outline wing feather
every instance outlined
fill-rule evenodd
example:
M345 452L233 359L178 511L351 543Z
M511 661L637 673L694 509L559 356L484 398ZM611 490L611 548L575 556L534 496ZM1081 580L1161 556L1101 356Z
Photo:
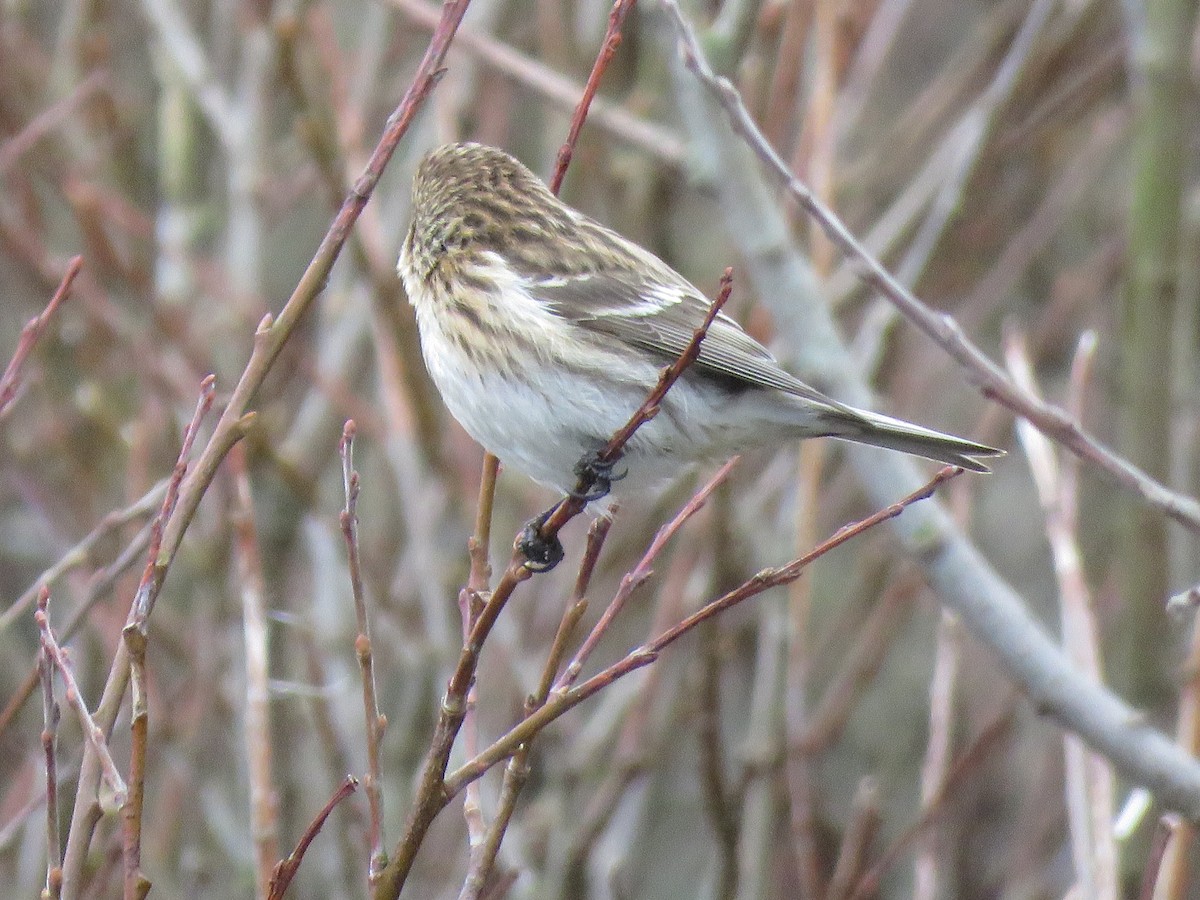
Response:
M684 281L635 282L621 272L600 272L572 277L539 280L530 284L530 292L547 303L556 314L590 331L610 337L660 357L665 364L680 356L708 312L710 302ZM746 387L774 389L841 410L843 406L803 383L779 366L772 354L723 312L718 314L701 345L696 367Z

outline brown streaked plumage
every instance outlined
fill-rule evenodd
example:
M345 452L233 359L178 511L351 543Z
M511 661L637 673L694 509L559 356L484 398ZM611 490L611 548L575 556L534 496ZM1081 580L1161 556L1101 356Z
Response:
M508 464L562 490L573 486L575 462L604 443L643 400L662 366L680 354L709 307L707 298L660 259L558 200L530 170L502 150L465 142L436 148L421 162L414 182L413 217L398 268L416 311L426 363L450 410L473 437ZM721 313L711 327L694 364L668 394L661 414L637 432L624 453L632 484L673 475L684 465L787 439L828 436L890 448L985 472L977 458L1001 454L994 448L838 403L793 377L732 319Z

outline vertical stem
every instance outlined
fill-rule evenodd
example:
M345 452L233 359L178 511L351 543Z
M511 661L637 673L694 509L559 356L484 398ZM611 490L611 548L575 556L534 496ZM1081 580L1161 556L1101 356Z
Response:
M1170 471L1171 386L1164 356L1171 347L1177 312L1180 225L1189 85L1189 47L1196 20L1196 4L1190 0L1148 0L1143 28L1132 36L1135 116L1132 195L1129 223L1129 258L1122 324L1123 450L1131 462L1159 481L1166 481ZM1168 640L1162 602L1168 593L1167 527L1162 515L1139 503L1128 503L1122 520L1127 524L1121 539L1121 578L1126 611L1122 671L1129 684L1131 701L1139 705L1151 704L1172 691L1161 650Z

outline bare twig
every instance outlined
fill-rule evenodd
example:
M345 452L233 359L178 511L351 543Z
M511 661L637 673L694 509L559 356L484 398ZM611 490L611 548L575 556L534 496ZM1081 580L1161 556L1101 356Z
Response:
M569 127L567 136L558 153L555 168L549 183L552 193L558 193L572 158L592 101L599 87L600 80L616 52L621 40L621 28L626 17L635 5L636 0L615 0L610 11L607 29L602 44Z
M703 507L711 495L729 476L741 457L734 457L725 463L709 480L680 510L668 523L660 527L650 545L634 568L623 576L618 589L609 605L555 683L553 689L555 693L562 693L573 686L587 660L633 592L652 576L655 561L668 542L675 536L687 521Z
M1040 431L1075 454L1104 471L1118 483L1141 496L1145 502L1194 531L1200 531L1200 501L1171 490L1100 443L1063 409L1026 394L963 333L953 318L930 309L898 281L856 239L838 216L816 198L806 184L794 175L757 128L736 89L728 80L715 75L705 60L700 45L674 0L660 0L675 24L687 65L728 114L734 130L743 137L774 179L791 194L842 252L851 258L859 278L897 306L901 312L961 366L969 381L984 395L1030 421Z
M34 346L45 330L51 318L64 300L69 296L72 285L82 269L84 257L76 256L70 261L59 285L42 313L32 319L24 326L13 355L0 380L0 419L6 414L16 396L20 386L21 369Z
M499 848L515 810L517 800L530 772L529 759L531 744L525 743L514 754L505 769L495 816L477 844L473 842L470 862L459 900L478 900L495 876L493 872ZM545 703L554 677L566 648L567 642L587 608L585 596L595 565L612 522L609 517L600 517L594 520L589 530L586 548L580 565L571 599L562 617L535 692L526 698L524 716L528 717ZM470 753L478 753L476 746Z
M41 739L45 761L46 785L46 829L47 871L45 893L52 900L60 896L62 878L57 779L56 750L57 727L60 719L60 709L55 699L53 679L54 659L44 645L38 657L38 666L43 694L43 728ZM44 589L39 595L38 611L46 617L49 592Z
M940 485L960 474L962 470L955 467L944 467L926 484L916 491L868 517L840 529L832 536L804 555L780 567L764 569L735 589L712 601L584 682L562 693L554 693L547 703L480 754L447 776L443 788L446 802L470 781L481 776L489 768L507 757L556 718L620 678L653 662L663 650L704 622L771 588L788 584L800 577L811 562L866 531L901 514L907 507L932 495Z
M272 876L268 900L282 900L309 846L320 831L325 821L337 805L357 789L358 781L352 776L347 776L334 794L305 830L296 847L288 857L278 863Z
M269 685L269 636L266 613L265 585L248 468L244 450L240 444L229 456L235 484L234 508L232 518L235 535L239 578L241 585L246 677L245 740L250 790L251 835L254 845L256 865L255 896L261 900L266 898L278 853L278 805L273 776Z
M355 651L359 666L362 688L368 763L364 786L367 795L370 818L369 842L370 852L368 879L373 885L385 863L380 749L387 719L379 711L374 672L370 625L361 572L357 528L357 501L360 488L359 473L353 469L353 443L356 432L355 421L349 420L345 424L339 448L342 461L345 506L339 517L346 548L358 633L355 640Z
M64 684L66 701L75 711L88 745L99 760L107 793L100 798L106 807L117 809L124 805L127 797L127 787L111 755L104 732L98 727L87 707L75 678L67 653L59 645L52 631L48 616L48 608L50 596L48 588L43 588L40 594L35 620L39 628L43 653L59 672Z

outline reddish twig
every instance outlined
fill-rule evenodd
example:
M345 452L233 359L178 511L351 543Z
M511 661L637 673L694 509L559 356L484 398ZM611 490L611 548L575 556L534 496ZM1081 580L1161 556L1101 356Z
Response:
M215 397L215 375L207 375L202 382L200 395L192 418L184 433L180 451L158 514L153 522L147 562L138 586L131 609L128 624L133 625L145 635L146 620L152 609L166 576L166 562L160 559L164 532L176 508L192 448L197 437L200 423L211 408Z
M387 719L379 711L373 667L373 656L369 620L361 571L357 527L357 501L360 489L359 473L353 470L352 452L356 426L353 420L347 420L339 446L343 470L345 506L339 517L345 543L358 631L355 641L355 650L360 672L366 728L368 767L364 782L370 816L368 881L372 884L377 880L386 860L383 842L383 808L380 749Z
M495 817L477 845L473 843L470 863L459 900L476 900L481 897L489 882L499 848L516 806L516 801L528 778L530 745L526 743L519 748L506 766ZM597 561L612 522L609 517L600 517L592 521L583 558L580 565L571 599L562 617L535 692L526 698L524 713L526 719L546 702L554 676L566 651L567 642L587 608L586 592ZM467 750L469 758L477 752L476 748ZM470 791L476 780L465 790Z
M705 621L771 588L788 584L798 578L813 561L864 532L901 514L905 508L932 495L940 485L962 473L962 469L946 466L917 491L864 519L843 528L809 552L781 567L765 569L733 590L711 602L589 679L565 692L553 694L548 702L476 757L445 777L443 787L445 804L470 781L479 777L491 767L509 756L546 726L569 710L622 677L653 662L664 649Z
M329 815L338 804L356 790L358 782L353 776L347 776L331 798L304 831L296 847L288 857L277 864L270 886L269 900L281 900L295 875L309 846L320 831Z
M477 667L479 654L500 613L518 585L532 576L533 572L518 544L503 575L474 620L446 689L439 718L422 767L414 799L403 834L377 886L376 897L393 899L398 896L423 838L434 819L453 795L446 792L445 774L451 750L467 713L467 698ZM722 277L720 293L706 316L677 360L663 370L658 382L645 401L600 453L600 462L617 460L625 444L638 428L657 414L665 394L699 353L699 348L710 324L728 298L732 287L732 272L728 268ZM559 503L541 525L541 537L552 540L567 522L582 511L586 503L582 498L587 486L582 484L579 490Z
M569 127L567 138L558 152L555 169L549 184L552 193L558 193L570 163L590 106L599 86L600 80L616 52L621 40L621 28L624 20L635 4L636 0L616 0L611 9L604 39Z
M277 793L274 784L269 679L269 638L262 557L256 525L253 499L245 449L238 444L229 456L235 487L232 515L238 573L241 589L246 678L244 734L249 782L251 831L255 860L255 897L261 900L267 896L274 866L279 854L278 839L279 830Z
M702 343L710 326L730 297L733 277L732 268L726 268L721 277L718 294L701 324L696 328L688 344L673 363L662 370L657 383L645 400L621 429L617 431L596 457L601 464L618 462L625 446L639 428L657 416L668 391L698 357ZM582 511L587 501L583 498L588 492L589 486L582 478L572 495L560 502L540 526L540 536L548 541L556 537L563 526Z
M55 699L53 677L54 659L43 645L38 662L38 670L43 691L43 728L41 739L45 761L46 783L46 826L47 870L45 895L53 900L60 896L62 877L57 781L56 750L57 727L60 720L60 709ZM38 609L42 616L46 616L49 597L48 590L43 589L39 596Z
M687 521L703 507L711 495L729 476L740 457L734 457L725 463L695 495L689 500L671 520L659 529L643 556L631 571L624 575L612 600L554 685L554 692L559 693L567 690L574 684L587 660L615 618L634 591L653 574L653 566L661 551Z
M111 755L104 733L96 724L84 700L74 676L67 652L57 642L48 619L49 589L43 587L39 595L38 608L34 615L39 629L43 654L59 672L64 684L67 703L74 709L79 719L84 736L89 746L99 759L108 796L103 798L105 807L116 809L124 805L127 798L127 787Z
M0 417L4 416L15 398L20 386L21 369L34 346L45 330L51 318L64 300L69 296L72 285L82 269L83 256L75 256L70 262L55 292L41 314L31 319L22 329L17 346L9 363L0 379Z

